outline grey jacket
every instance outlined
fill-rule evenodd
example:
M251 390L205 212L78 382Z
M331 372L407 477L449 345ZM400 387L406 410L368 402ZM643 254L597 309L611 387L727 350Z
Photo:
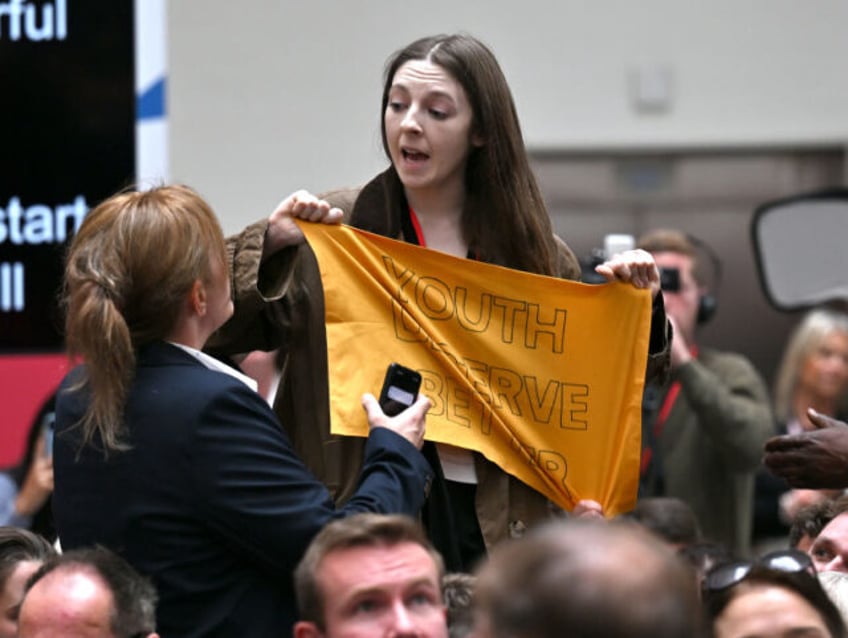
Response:
M765 440L775 432L765 383L750 362L739 354L702 349L698 357L674 372L673 379L681 382L680 392L669 413L658 440L658 471L646 485L645 495L677 497L689 504L698 518L704 538L722 543L735 552L745 556L749 552L753 511L754 476L761 459Z

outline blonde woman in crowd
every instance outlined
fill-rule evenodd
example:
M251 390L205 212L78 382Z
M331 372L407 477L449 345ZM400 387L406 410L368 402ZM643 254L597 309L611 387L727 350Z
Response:
M774 395L775 412L780 434L795 434L815 428L808 417L808 410L812 409L819 413L844 420L847 416L843 410L848 389L848 314L832 309L820 308L811 311L804 316L789 338L777 373ZM839 491L788 489L786 483L763 469L757 479L755 534L759 539L785 535L794 516L804 507L819 501L839 495Z

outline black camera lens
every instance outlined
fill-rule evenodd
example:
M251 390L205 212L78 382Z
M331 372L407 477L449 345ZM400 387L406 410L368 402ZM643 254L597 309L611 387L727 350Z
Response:
M680 278L679 269L675 268L660 268L660 278L661 290L669 292L678 292L680 289Z

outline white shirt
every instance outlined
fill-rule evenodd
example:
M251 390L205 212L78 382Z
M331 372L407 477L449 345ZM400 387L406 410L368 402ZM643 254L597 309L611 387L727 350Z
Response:
M443 472L444 477L448 480L463 483L475 484L478 482L476 472L473 455L470 450L446 444L437 443L436 447Z
M257 391L258 385L256 381L228 365L208 355L201 351L179 343L168 342L181 349L194 357L206 367L213 370L227 374L237 379L242 382L254 391Z

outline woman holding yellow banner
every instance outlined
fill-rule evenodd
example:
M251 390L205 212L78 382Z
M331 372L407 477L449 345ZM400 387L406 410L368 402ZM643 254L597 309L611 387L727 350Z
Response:
M396 53L387 64L382 99L382 140L391 166L362 188L329 192L320 199L301 191L285 199L268 219L253 225L231 240L236 298L236 316L221 332L216 344L230 353L281 347L287 355L275 407L300 454L340 500L355 489L361 440L331 436L323 300L318 264L293 219L337 223L343 220L351 226L453 255L533 273L575 280L582 274L578 261L566 244L556 237L527 157L513 98L496 58L484 44L467 34L421 38ZM444 479L435 484L422 518L450 570L467 570L497 541L522 534L526 527L552 515L547 499L474 452L441 444L430 448L430 459ZM663 375L668 366L669 334L659 291L659 272L648 252L629 250L597 268L604 277L650 290L654 300L647 376ZM307 430L297 429L308 423L318 425Z

